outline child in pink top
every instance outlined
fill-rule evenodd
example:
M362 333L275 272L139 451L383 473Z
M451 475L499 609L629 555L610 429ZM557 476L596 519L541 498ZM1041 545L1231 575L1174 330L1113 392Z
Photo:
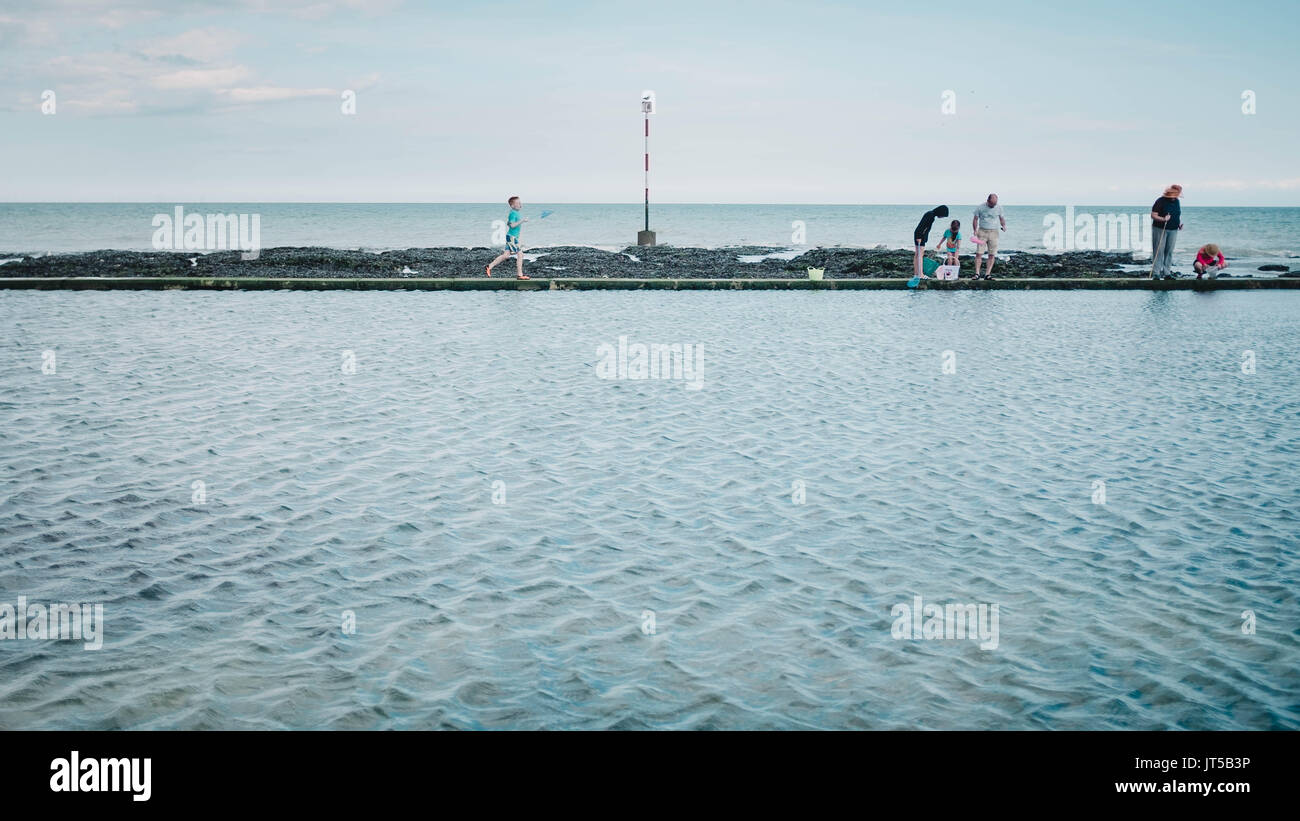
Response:
M1211 279L1215 278L1220 271L1226 267L1226 260L1219 247L1214 244L1207 244L1198 250L1193 267L1198 279L1208 272Z

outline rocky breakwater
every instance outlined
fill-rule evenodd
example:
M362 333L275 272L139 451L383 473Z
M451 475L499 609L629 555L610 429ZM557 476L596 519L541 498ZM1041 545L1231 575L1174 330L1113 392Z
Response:
M235 251L209 253L111 250L51 255L1 254L0 277L127 277L392 278L450 278L483 276L485 266L499 251L489 248L417 248L380 252L312 247L265 248L256 260L245 260ZM906 250L838 248L814 248L792 257L791 249L749 246L712 249L667 246L629 247L621 251L569 246L528 250L525 271L535 278L727 279L804 278L808 267L825 268L825 278L909 278L912 274L912 253ZM1014 253L998 260L994 273L1001 278L1034 277L1076 278L1132 276L1122 266L1142 263L1130 254L1081 251L1055 254ZM514 264L506 263L498 267L496 276L512 277ZM969 256L963 258L963 276L970 276L973 264Z

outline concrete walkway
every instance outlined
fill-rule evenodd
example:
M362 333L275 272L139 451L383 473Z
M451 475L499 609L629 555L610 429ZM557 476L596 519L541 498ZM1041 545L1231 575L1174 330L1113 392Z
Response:
M437 290L468 291L501 290L908 290L905 279L835 279L816 281L805 279L700 279L538 278L522 281L511 278L277 278L243 277L221 278L187 277L86 277L59 278L25 277L0 279L0 288L50 290L164 290L187 289L212 290ZM990 281L922 281L917 290L1183 290L1207 291L1269 289L1300 289L1300 278L1236 278L1212 280L1185 279L1156 281L1143 278L1009 278Z

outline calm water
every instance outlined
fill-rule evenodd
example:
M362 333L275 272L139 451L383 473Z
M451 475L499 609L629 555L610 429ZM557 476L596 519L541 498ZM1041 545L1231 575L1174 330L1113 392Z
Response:
M261 214L261 245L383 249L438 246L484 246L494 244L493 221L504 220L508 211L503 204L185 203L185 213ZM826 246L911 247L911 231L928 205L674 205L654 205L651 222L661 243L697 247L752 245L788 247ZM7 252L60 252L105 249L150 249L154 214L173 214L176 203L0 203L0 256ZM1197 247L1212 241L1222 246L1237 274L1255 273L1259 264L1280 263L1300 267L1300 208L1217 208L1185 206L1185 230L1178 240L1175 262L1188 272ZM532 247L575 245L620 249L635 243L637 230L644 226L641 204L525 204L525 213L533 219L524 227L524 245ZM1008 229L1000 244L1001 251L1044 251L1046 216L1066 218L1065 207L1017 206L1006 206ZM1075 206L1073 217L1149 213L1151 201L1126 205ZM973 205L950 201L951 215L969 229ZM794 222L803 222L805 246L795 246ZM1137 244L1142 255L1150 256L1150 240ZM544 220L537 219L547 208L555 212Z
M0 301L0 601L103 602L108 625L102 651L70 642L0 641L0 728L1300 728L1300 493L1295 482L1300 443L1300 297L1289 293L390 293L2 293ZM970 640L894 640L890 609L919 595L927 602L998 604L1000 644L986 651ZM598 379L598 345L628 342L703 345L701 390L674 381ZM55 350L56 373L41 373L44 350ZM1245 610L1258 618L1253 636L1241 631ZM206 502L192 502L193 482L205 482ZM355 634L340 628L346 610L356 613ZM944 350L955 352L955 373L943 374ZM1256 372L1242 373L1245 350L1255 352ZM1105 481L1105 504L1094 504L1095 480Z

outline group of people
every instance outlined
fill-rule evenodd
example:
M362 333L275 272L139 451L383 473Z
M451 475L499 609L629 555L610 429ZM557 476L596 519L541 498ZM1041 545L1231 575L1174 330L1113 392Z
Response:
M1152 206L1152 279L1174 278L1172 260L1178 233L1184 226L1181 220L1181 185L1169 185ZM996 194L989 194L985 201L977 206L972 217L973 242L975 250L974 279L991 279L998 245L999 231L1006 231L1006 221ZM941 205L926 212L914 230L914 273L917 278L930 278L924 271L923 262L931 231L936 220L950 215L947 206ZM1228 265L1220 247L1212 243L1198 249L1193 267L1197 280L1208 276L1212 280ZM958 265L962 239L960 220L953 219L935 249L943 258L946 265ZM981 259L985 255L988 261L981 272Z
M975 259L974 278L991 280L999 242L999 234L1006 230L1006 221L997 194L989 194L985 201L975 208L971 225ZM949 210L945 204L926 212L914 230L914 272L916 277L929 278L923 267L923 261L930 234L936 220L949 216ZM945 265L958 265L962 239L960 220L953 219L945 230L935 250L943 256ZM988 258L981 273L981 257Z
M1152 207L1152 280L1174 278L1172 259L1179 231L1184 227L1181 221L1181 185L1174 184L1167 187ZM1000 233L1006 230L1006 221L997 194L989 194L985 201L974 209L971 225L974 254L974 279L992 280ZM513 196L507 200L510 210L507 220L506 251L486 266L486 275L490 277L495 266L513 256L516 260L516 278L523 280L530 279L523 271L523 256L519 243L520 226L528 220L521 215L522 203L519 197ZM914 273L917 278L930 278L924 271L923 261L935 220L950 216L948 206L940 205L924 214L914 230ZM1198 249L1193 266L1198 280L1208 275L1212 280L1228 265L1220 247L1211 243ZM944 231L935 250L943 257L945 265L958 265L962 240L961 221L954 219ZM981 272L982 257L987 259Z
M1183 190L1181 185L1174 184L1167 187L1160 198L1152 206L1152 248L1153 252L1152 279L1173 279L1175 275L1172 270L1172 258L1179 231L1183 228L1180 199ZM1198 248L1193 265L1197 280L1208 276L1212 280L1227 266L1226 259L1218 245L1211 243Z

